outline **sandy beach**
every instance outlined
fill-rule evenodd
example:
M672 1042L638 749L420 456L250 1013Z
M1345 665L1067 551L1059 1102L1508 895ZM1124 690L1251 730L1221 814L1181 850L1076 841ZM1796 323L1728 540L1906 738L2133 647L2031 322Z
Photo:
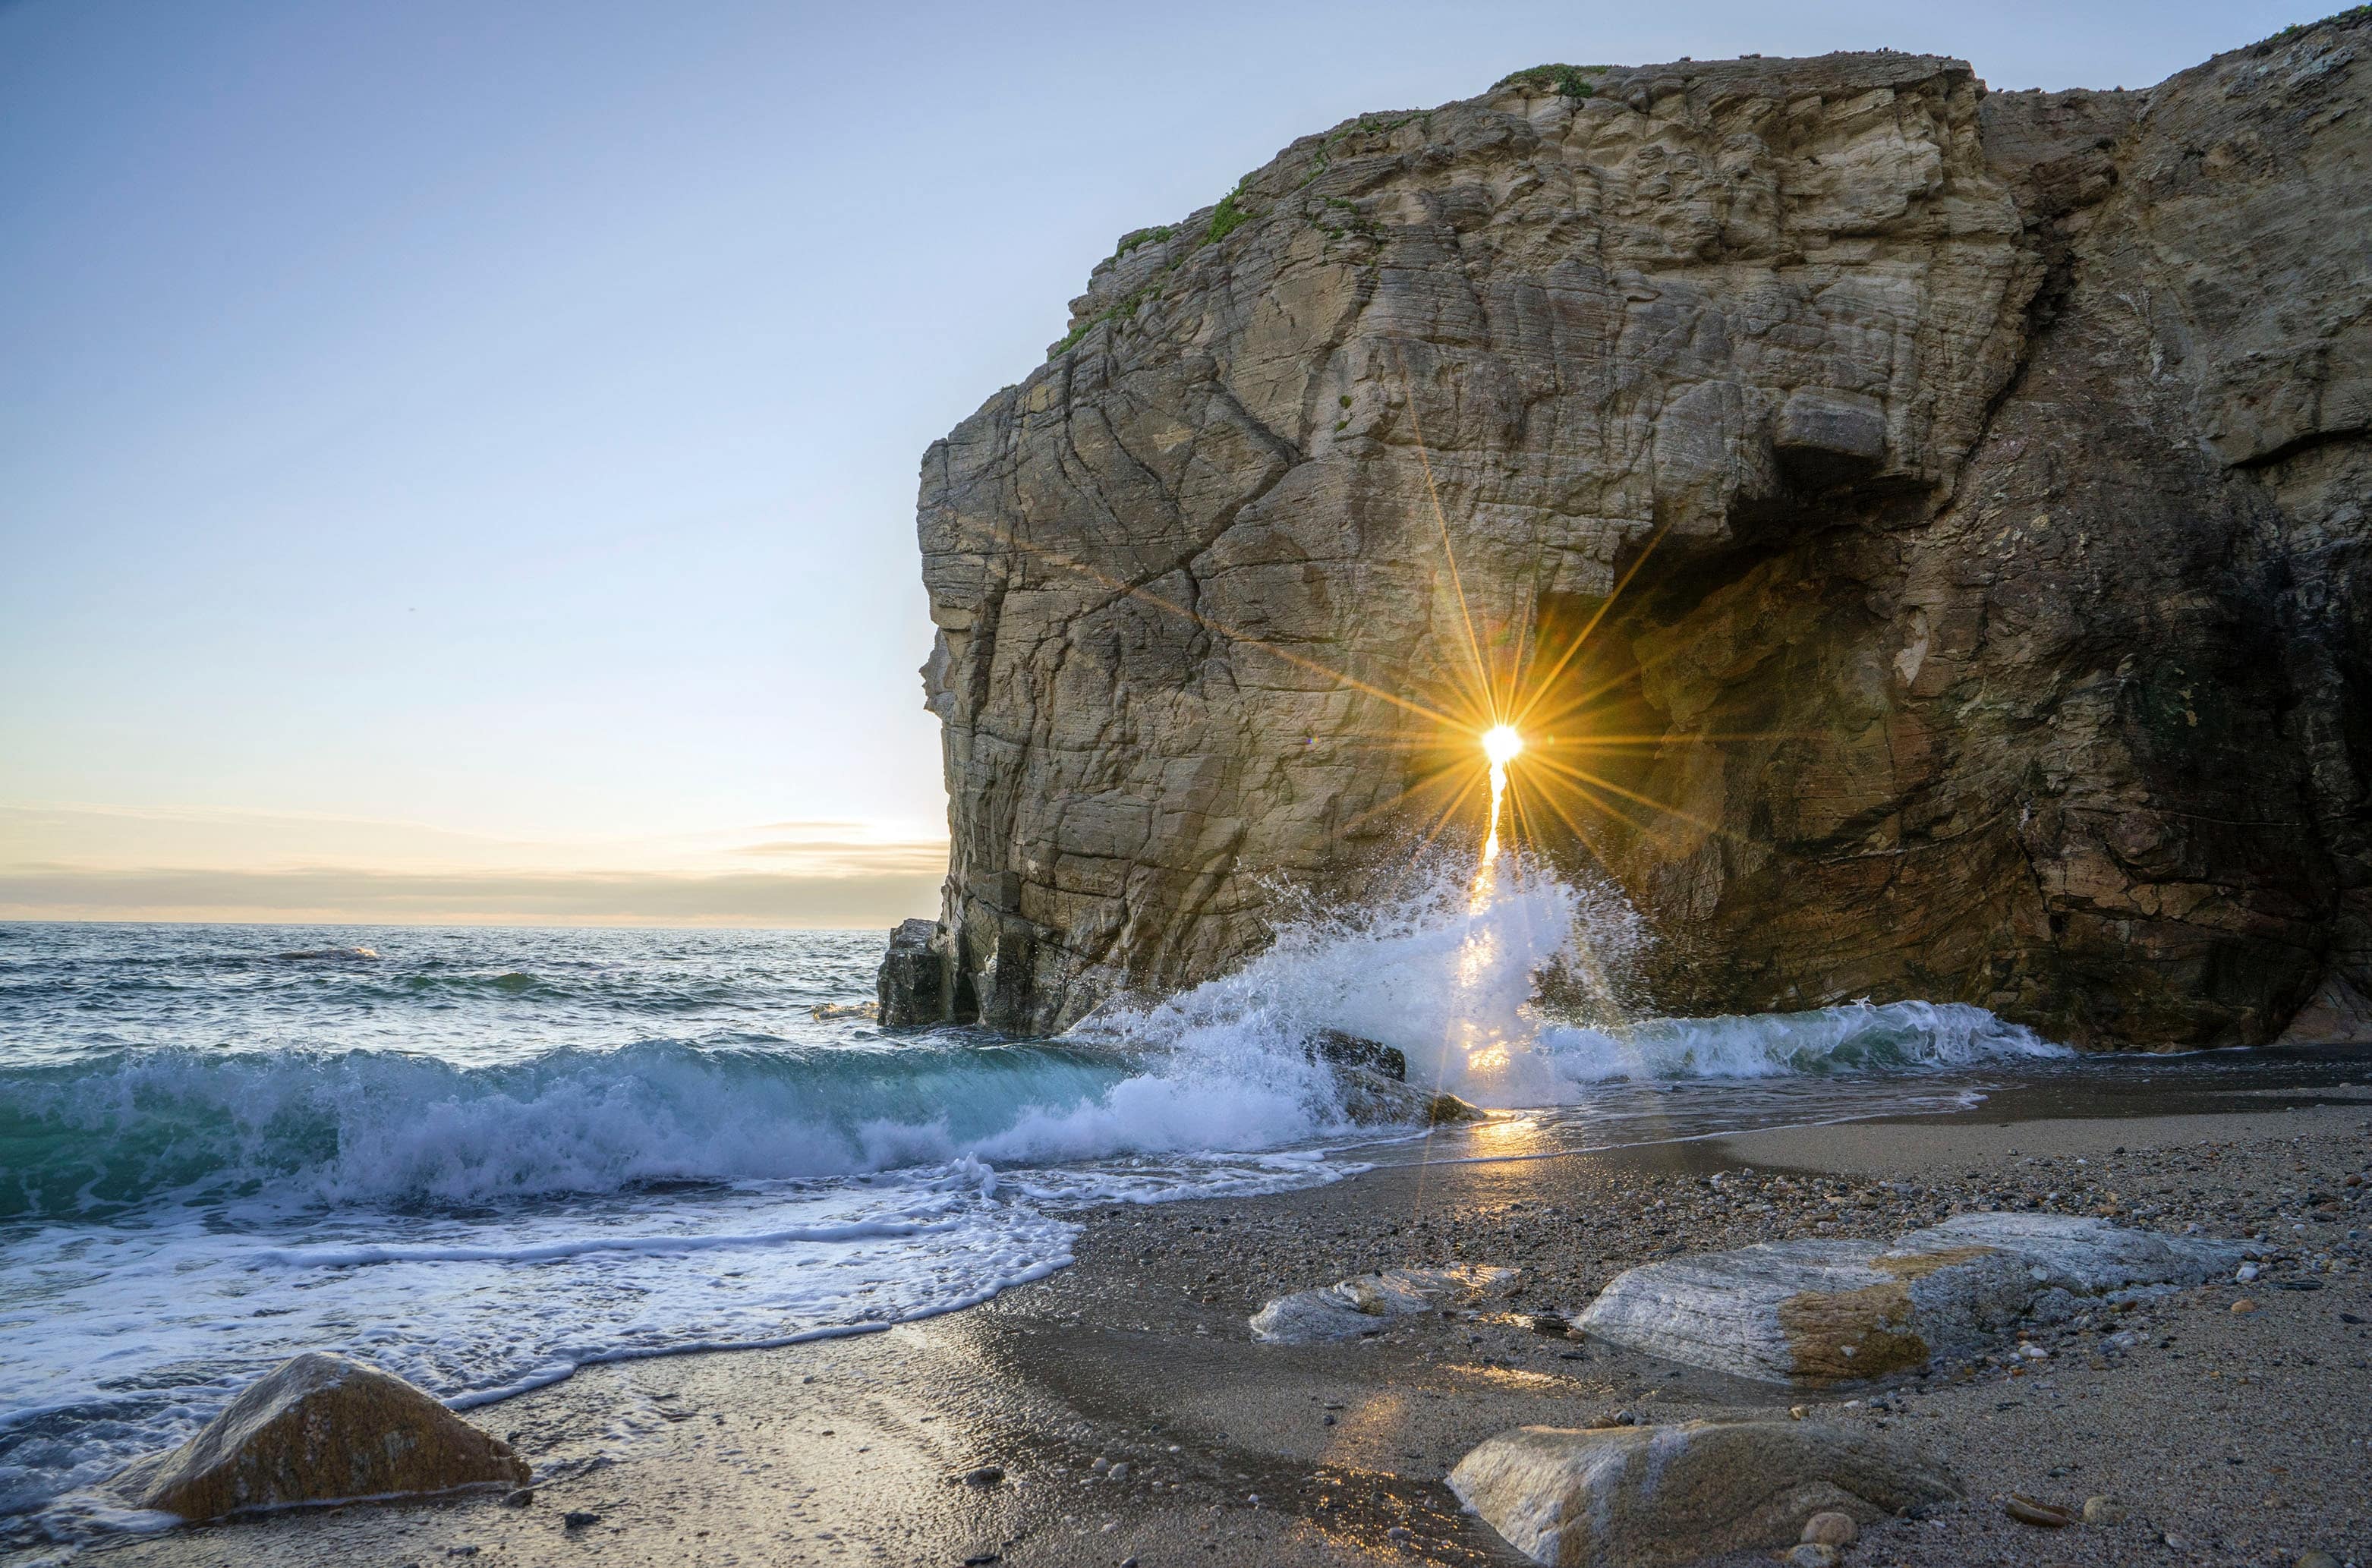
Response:
M1499 1563L1523 1560L1455 1500L1442 1477L1472 1444L1516 1424L1587 1425L1622 1411L1648 1423L1720 1412L1807 1413L1891 1430L1943 1455L1967 1482L1967 1500L1870 1528L1847 1561L1866 1564L2290 1562L2310 1549L2361 1562L2372 1539L2372 1283L2365 1273L2372 1088L2326 1058L2312 1086L2249 1078L2178 1098L2093 1081L2079 1103L2010 1093L1958 1116L1790 1129L1594 1155L1449 1160L1384 1169L1287 1196L1095 1211L1068 1270L977 1309L884 1332L766 1352L689 1354L608 1365L476 1413L535 1463L533 1499L483 1495L292 1513L101 1544L84 1554L126 1564L427 1564L438 1562L768 1563ZM1959 1212L1995 1207L2111 1215L2128 1224L2258 1240L2262 1279L2180 1291L2139 1308L2038 1332L2042 1359L2001 1356L1870 1388L1806 1394L1664 1365L1535 1326L1580 1307L1617 1272L1657 1257L1786 1237L1881 1237ZM1254 1342L1246 1318L1270 1296L1388 1265L1450 1261L1508 1263L1527 1271L1522 1294L1484 1312L1420 1319L1351 1343L1288 1347ZM2123 1523L2047 1531L2007 1519L2000 1500L2012 1491L2068 1504L2113 1494L2128 1511Z

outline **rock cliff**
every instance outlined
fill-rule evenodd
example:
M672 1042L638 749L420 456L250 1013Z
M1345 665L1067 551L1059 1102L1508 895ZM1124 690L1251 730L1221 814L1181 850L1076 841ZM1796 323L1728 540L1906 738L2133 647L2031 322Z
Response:
M2372 23L2361 11L2220 58L2144 92L1989 93L1963 62L1895 52L1530 71L1435 110L1371 114L1295 143L1213 207L1128 238L1096 271L1049 359L927 452L918 524L936 641L924 675L944 732L953 846L942 922L910 935L884 1017L1052 1031L1122 987L1164 991L1222 970L1263 945L1278 887L1349 900L1372 894L1429 830L1479 840L1473 725L1522 709L1518 840L1541 858L1612 877L1661 934L1654 998L1669 1011L1781 1010L1865 995L1970 1001L2084 1046L2185 1048L2354 1028L2372 990Z

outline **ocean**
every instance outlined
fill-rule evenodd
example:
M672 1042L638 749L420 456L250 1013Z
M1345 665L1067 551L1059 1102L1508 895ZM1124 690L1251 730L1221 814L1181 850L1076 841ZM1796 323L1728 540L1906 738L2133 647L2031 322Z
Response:
M1642 935L1617 901L1516 865L1482 894L1446 878L1387 911L1299 921L1243 971L1172 998L1112 1008L1058 1041L1012 1042L958 1028L890 1034L862 1016L885 933L109 924L0 924L0 1540L71 1537L129 1522L88 1489L134 1456L180 1441L252 1377L297 1351L331 1348L387 1367L465 1410L618 1359L860 1332L963 1307L1064 1267L1083 1216L1096 1206L1268 1192L1340 1179L1384 1160L1497 1158L1964 1104L2069 1053L1976 1007L1903 1003L1728 1019L1657 1019L1619 981ZM1308 1040L1332 1028L1401 1048L1411 1078L1506 1112L1465 1130L1355 1126ZM1548 965L1586 975L1592 1005L1550 1019L1533 1004L1534 976Z

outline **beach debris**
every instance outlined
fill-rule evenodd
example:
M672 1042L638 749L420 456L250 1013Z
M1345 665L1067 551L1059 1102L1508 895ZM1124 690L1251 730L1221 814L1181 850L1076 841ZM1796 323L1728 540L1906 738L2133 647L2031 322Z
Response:
M858 1004L820 1004L809 1008L809 1017L817 1021L878 1021L878 1003Z
M2084 1299L2137 1288L2201 1283L2229 1272L2239 1251L2235 1245L2119 1227L2099 1217L1980 1212L1884 1242L1821 1239L1778 1242L1673 1259L1632 1269L1612 1281L1582 1315L1578 1325L1589 1336L1673 1361L1765 1382L1813 1388L1873 1379L1977 1350L2026 1322L2056 1322L2077 1312Z
M2083 1521L2087 1525L2105 1526L2123 1523L2127 1517L2127 1509L2121 1500L2111 1495L2097 1494L2085 1499L2080 1511Z
M310 1352L285 1362L241 1392L196 1434L176 1448L135 1461L109 1484L138 1507L203 1521L243 1511L303 1504L430 1493L479 1485L520 1486L530 1479L529 1466L508 1445L463 1421L413 1384L341 1355Z
M1859 1534L1859 1525L1851 1514L1831 1510L1816 1514L1806 1521L1800 1539L1802 1542L1823 1545L1841 1550L1855 1543Z
M1513 1546L1537 1563L1579 1568L1583 1565L1683 1562L1734 1551L1788 1548L1801 1542L1813 1516L1836 1512L1860 1524L1960 1495L1960 1481L1942 1462L1900 1439L1820 1422L1702 1420L1679 1423L1587 1430L1528 1427L1499 1434L1467 1454L1448 1477L1452 1492Z
M2069 1509L2022 1494L2012 1493L2004 1500L2004 1511L2009 1517L2032 1526L2048 1528L2064 1528L2077 1522L2078 1516Z
M1507 1296L1521 1285L1521 1270L1484 1265L1460 1265L1436 1269L1394 1269L1348 1279L1317 1290L1296 1293L1270 1301L1250 1319L1255 1339L1273 1343L1305 1343L1356 1337L1383 1331L1390 1319L1467 1306L1482 1299Z

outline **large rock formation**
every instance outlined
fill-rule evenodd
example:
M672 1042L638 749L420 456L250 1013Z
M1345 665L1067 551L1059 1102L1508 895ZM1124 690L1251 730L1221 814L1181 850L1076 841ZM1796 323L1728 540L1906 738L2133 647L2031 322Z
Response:
M888 997L890 1022L965 1018L1023 1033L1059 1028L1121 987L1165 990L1211 975L1262 947L1276 886L1362 898L1435 826L1479 839L1482 808L1425 779L1471 780L1475 730L1493 708L1530 703L1518 838L1553 862L1610 872L1662 934L1655 1000L1672 1011L1779 1010L1862 995L1972 1001L2077 1044L2163 1048L2267 1040L2307 1005L2337 1029L2372 990L2372 662L2366 507L2372 482L2372 26L2358 13L2223 57L2147 91L1989 94L1962 62L1895 52L1528 72L1434 111L1369 115L1296 143L1210 210L1128 238L1097 271L1047 364L994 397L924 458L919 527L936 640L924 677L945 738L954 848L932 981Z

